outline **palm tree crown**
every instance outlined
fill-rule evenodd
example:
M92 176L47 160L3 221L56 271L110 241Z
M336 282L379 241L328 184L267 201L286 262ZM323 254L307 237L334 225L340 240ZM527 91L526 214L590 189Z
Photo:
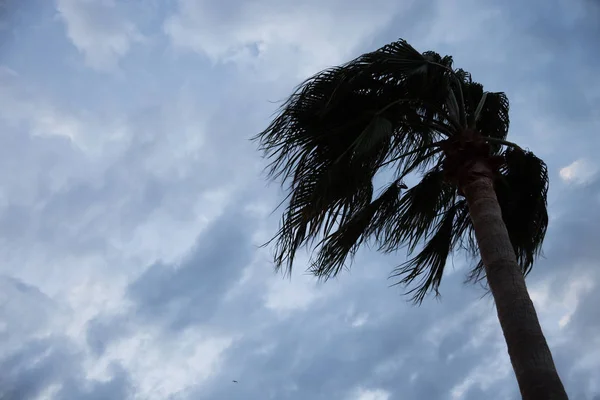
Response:
M290 186L280 228L275 236L275 265L280 269L291 270L297 249L307 245L316 247L309 270L319 277L326 279L337 274L350 261L361 244L371 241L382 252L393 252L406 245L411 258L397 267L393 273L399 283L409 285L414 301L421 302L429 291L437 293L448 257L456 250L465 249L478 254L468 207L460 189L468 178L465 172L472 163L483 160L494 172L494 184L505 223L521 269L528 273L544 239L548 220L546 205L548 178L546 165L533 154L506 140L509 124L509 104L505 93L484 92L482 85L472 80L469 72L453 68L452 58L432 52L419 53L402 39L340 66L323 71L303 82L284 104L268 128L255 137L265 154L271 161L268 170L270 177ZM394 174L391 183L377 191L373 182L375 175L384 169ZM478 256L470 274L470 279L479 280L486 273ZM410 174L421 174L421 180L409 189L404 182Z

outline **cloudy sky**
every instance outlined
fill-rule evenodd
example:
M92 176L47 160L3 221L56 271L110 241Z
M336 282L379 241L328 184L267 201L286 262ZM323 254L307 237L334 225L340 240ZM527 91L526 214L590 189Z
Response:
M392 268L404 260L403 254L385 257L366 251L359 254L353 270L322 286L303 273L308 256L303 254L291 281L273 273L269 250L257 248L275 231L280 216L270 213L283 195L276 185L267 185L261 172L264 162L248 138L265 127L278 104L302 78L402 37L419 49L454 55L456 63L493 91L506 91L511 101L511 137L547 160L551 172L550 225L544 252L528 282L559 369L572 400L600 400L600 245L600 181L597 177L600 122L600 43L600 4L594 0L535 0L530 2L479 0L304 0L2 0L0 8L0 399L195 399L386 400L441 399L518 399L518 393L491 300L480 287L463 285L465 261L456 257L443 285L441 299L428 299L420 308L411 306L387 277Z

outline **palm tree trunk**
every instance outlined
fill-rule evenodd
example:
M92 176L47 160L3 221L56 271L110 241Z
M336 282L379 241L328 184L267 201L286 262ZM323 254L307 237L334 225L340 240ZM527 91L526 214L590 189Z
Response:
M494 299L500 324L506 341L511 362L524 400L569 400L557 371L551 353L543 333L532 301L527 290L524 276L519 267L509 237L495 192L490 168L483 162L477 162L470 168L467 180L460 186L467 201L475 233L490 289Z

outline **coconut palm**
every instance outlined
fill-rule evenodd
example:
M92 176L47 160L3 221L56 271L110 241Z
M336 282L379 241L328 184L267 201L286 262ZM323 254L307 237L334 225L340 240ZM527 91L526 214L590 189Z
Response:
M430 52L420 53L402 39L340 66L325 70L303 82L283 105L269 127L254 138L271 162L268 167L269 177L290 185L280 228L273 239L277 270L291 271L295 255L301 247L310 246L314 251L309 270L321 279L329 279L350 264L359 246L370 241L382 252L394 252L406 246L410 258L392 272L398 283L406 285L415 302L420 304L429 292L438 293L448 258L457 251L467 250L475 257L469 278L475 281L485 279L495 302L498 316L523 399L532 400L567 399L525 283L525 278L541 248L548 222L546 203L548 180L546 165L533 154L506 140L509 124L509 104L505 93L484 92L482 85L472 80L468 72L453 67L452 57ZM377 194L373 183L376 176L391 179ZM408 189L405 180L420 177L418 183Z

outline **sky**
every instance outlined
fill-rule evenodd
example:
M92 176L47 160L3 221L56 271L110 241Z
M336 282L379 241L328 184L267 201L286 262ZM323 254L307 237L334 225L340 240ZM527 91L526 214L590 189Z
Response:
M172 400L237 399L446 400L511 400L520 398L492 301L478 285L464 285L467 261L455 256L442 285L440 298L427 298L421 307L412 306L388 277L392 269L406 259L402 252L384 257L366 249L358 254L352 270L323 285L304 272L310 254L302 253L290 280L273 272L270 249L258 247L275 233L280 217L273 210L285 193L265 179L263 158L249 138L265 128L279 105L305 77L403 37L419 50L454 55L455 65L467 70L490 91L505 91L511 102L511 138L547 161L551 179L549 200L550 226L543 252L527 282L561 377L572 400L600 400L600 245L600 186L598 152L600 124L600 2L593 0L533 0L529 2L480 0L302 0L1 0L0 9L0 399L115 399Z

